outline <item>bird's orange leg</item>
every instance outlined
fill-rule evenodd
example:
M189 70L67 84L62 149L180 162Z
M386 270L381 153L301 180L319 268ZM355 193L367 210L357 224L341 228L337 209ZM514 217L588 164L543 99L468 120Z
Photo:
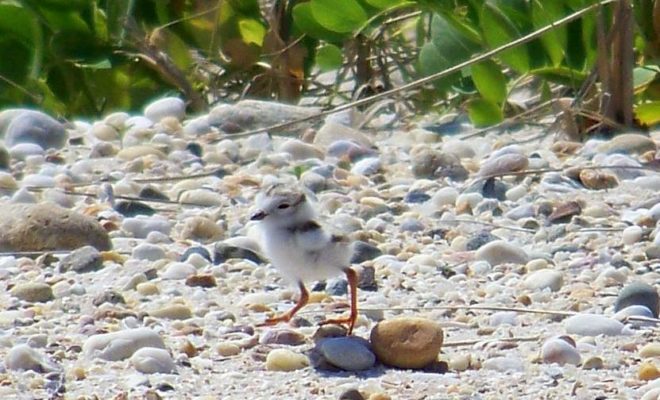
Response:
M350 300L350 313L348 317L342 318L332 319L328 319L322 322L321 321L321 325L330 324L348 324L348 335L351 335L357 318L358 313L357 308L357 289L358 279L357 274L354 270L349 267L344 270L346 275L349 286Z
M297 312L308 303L309 299L309 294L306 288L302 282L299 282L300 296L297 302L294 307L282 315L266 319L266 321L256 326L269 326L274 325L280 322L286 322L290 321L295 314Z

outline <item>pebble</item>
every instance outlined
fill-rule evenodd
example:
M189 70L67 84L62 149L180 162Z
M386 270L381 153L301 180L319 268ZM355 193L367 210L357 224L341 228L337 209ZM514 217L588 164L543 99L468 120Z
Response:
M277 150L289 154L293 160L318 159L322 159L324 155L322 151L315 146L296 139L289 139L284 142L279 146Z
M217 287L217 283L214 276L210 274L196 274L187 277L185 283L187 286L208 288Z
M274 349L269 352L266 358L266 369L269 371L282 371L289 372L308 367L310 362L306 356L287 349L281 349Z
M523 360L517 357L509 356L503 356L501 357L496 357L490 358L484 361L482 365L484 369L488 370L492 370L500 372L525 372L525 366Z
M640 380L651 381L660 378L660 371L656 365L652 362L646 361L640 364L638 371L638 376Z
M605 316L594 314L577 314L568 318L563 322L567 333L586 336L596 336L600 335L615 336L627 334L627 330L624 329L624 325L620 322L614 319Z
M486 261L494 266L506 263L520 264L524 264L528 262L529 258L525 251L520 247L508 242L501 240L496 240L486 244L477 250L475 254L475 259Z
M122 230L136 238L146 238L150 232L159 232L169 236L171 229L171 223L165 217L155 215L153 216L138 216L124 219L121 226Z
M39 111L27 110L22 110L15 114L4 131L4 143L10 148L15 145L21 143L30 143L38 145L43 149L55 148L58 149L64 146L68 138L64 126L59 122L53 118Z
M199 242L211 242L222 238L224 231L221 226L214 221L207 217L201 216L195 216L186 219L180 233L180 238L186 240L193 240Z
M569 364L578 365L581 361L581 357L573 342L566 340L561 337L556 338L552 338L544 342L542 346L541 352L544 363L556 363L560 365Z
M157 333L147 328L137 328L109 333L94 335L88 338L82 346L82 350L86 357L92 358L100 358L109 361L116 361L126 359L130 357L137 351L142 348L155 348L166 349L163 340Z
M0 207L0 251L32 251L77 249L86 245L92 246L99 250L110 250L112 246L108 233L94 219L49 203L40 203L36 204L6 204Z
M306 338L303 334L291 329L269 329L260 336L259 342L262 344L275 344L292 346L296 346L304 344L306 342Z
M167 117L173 117L181 121L185 116L185 103L181 99L174 97L167 97L165 98L159 99L147 105L144 111L144 115L153 122L158 122Z
M49 361L39 352L26 344L19 344L10 349L5 356L4 363L7 370L20 371L30 370L39 373L49 372L58 369L56 365Z
M647 152L656 150L656 146L653 140L647 136L639 134L634 134L630 133L628 134L620 134L615 136L610 140L598 146L598 151L610 154L616 153L631 154L642 154Z
M485 161L482 164L478 172L477 176L484 177L509 173L523 170L527 168L529 161L526 155L514 153L506 153L495 157L490 157Z
M249 260L259 265L265 261L256 252L251 249L221 242L215 244L213 259L214 264L218 264L232 259Z
M319 345L320 351L327 361L339 368L348 371L358 371L370 369L374 365L376 358L369 348L369 342L359 337L350 336L350 337L331 338L322 340Z
M446 177L456 181L464 181L468 176L468 172L462 165L459 158L455 155L430 149L429 147L420 145L411 150L412 162L411 168L415 177L420 178L439 178Z
M622 240L625 245L632 245L640 241L643 235L643 231L641 227L637 226L631 226L624 229L622 233Z
M47 302L54 299L53 291L50 285L43 283L32 282L28 283L23 283L15 285L10 291L11 295L19 299L30 302Z
M103 266L103 260L100 252L95 247L89 246L85 246L73 251L62 259L59 265L59 269L62 273L70 270L75 272L82 273L100 270Z
M117 152L116 157L118 159L126 162L133 161L151 156L152 156L158 159L165 159L166 155L161 151L151 146L145 145L134 145L132 146L123 148Z
M132 258L140 260L157 261L166 258L166 254L164 250L158 245L153 244L149 243L141 243L133 249L132 254Z
M366 261L372 260L382 255L382 251L377 247L369 243L357 240L353 242L353 254L351 260L350 259L351 264L358 264L362 263Z
M468 239L468 241L466 244L466 251L472 251L477 250L486 244L494 241L500 239L491 233L487 231L482 231Z
M162 274L160 274L162 279L171 280L181 280L186 279L192 275L196 274L197 270L194 266L185 262L171 262L166 268Z
M652 312L654 317L657 318L660 310L660 296L658 293L657 289L641 281L634 281L622 288L617 297L614 308L615 312L617 312L632 305L640 305L646 307Z
M652 342L654 343L648 343L641 348L639 352L640 357L645 358L651 358L660 357L660 343L656 342Z
M174 305L169 305L150 311L149 315L156 318L161 318L173 320L183 320L191 318L193 314L191 309L187 306L182 304L172 304Z
M554 292L560 290L563 285L563 276L561 272L551 269L546 268L537 270L528 275L523 282L525 287L531 290L540 290L549 289Z
M174 362L170 354L167 350L161 348L143 347L133 353L133 354L130 358L130 362L137 371L147 374L163 373L166 374L174 372L176 369Z
M401 317L379 322L371 331L370 340L373 351L381 362L395 367L417 369L425 367L436 360L443 342L443 331L437 323L427 319L412 317Z

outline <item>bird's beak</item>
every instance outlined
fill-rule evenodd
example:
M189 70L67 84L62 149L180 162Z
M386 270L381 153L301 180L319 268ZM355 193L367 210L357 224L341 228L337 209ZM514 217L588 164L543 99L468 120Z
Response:
M254 221L258 221L262 220L268 215L265 211L261 210L257 210L250 216L250 220Z

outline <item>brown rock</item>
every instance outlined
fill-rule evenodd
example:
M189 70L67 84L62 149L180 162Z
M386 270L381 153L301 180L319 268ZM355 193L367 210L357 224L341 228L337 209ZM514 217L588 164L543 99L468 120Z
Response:
M396 367L417 369L422 368L436 360L443 342L443 332L439 324L428 319L412 317L401 317L380 322L372 329L370 338L373 350L378 358L382 363Z
M581 182L586 188L594 190L606 189L613 188L618 186L618 181L615 175L607 172L603 171L588 169L583 169L579 174L579 178Z
M197 275L192 275L187 278L185 282L187 286L196 287L201 287L208 288L217 286L216 280L214 276L210 274L195 274Z
M557 205L552 212L548 217L549 222L554 223L564 223L570 221L571 217L582 213L582 207L579 201L569 201Z
M90 245L99 250L110 250L112 246L110 239L106 231L94 219L58 206L52 203L42 203L38 204L3 204L0 208L0 251L33 251L56 250L71 250Z

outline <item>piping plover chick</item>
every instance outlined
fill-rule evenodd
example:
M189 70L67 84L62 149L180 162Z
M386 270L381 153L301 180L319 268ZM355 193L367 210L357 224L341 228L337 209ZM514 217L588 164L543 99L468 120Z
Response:
M325 279L344 273L348 279L350 298L350 314L347 318L328 319L320 324L348 324L348 335L351 335L357 316L357 273L349 267L352 254L352 245L346 236L332 234L318 222L317 214L304 193L294 187L281 184L273 184L257 195L256 202L256 211L251 215L251 220L260 222L262 230L262 247L265 254L285 278L299 286L300 296L295 306L284 314L267 319L262 325L271 325L288 321L308 302L309 296L305 284L312 281Z

